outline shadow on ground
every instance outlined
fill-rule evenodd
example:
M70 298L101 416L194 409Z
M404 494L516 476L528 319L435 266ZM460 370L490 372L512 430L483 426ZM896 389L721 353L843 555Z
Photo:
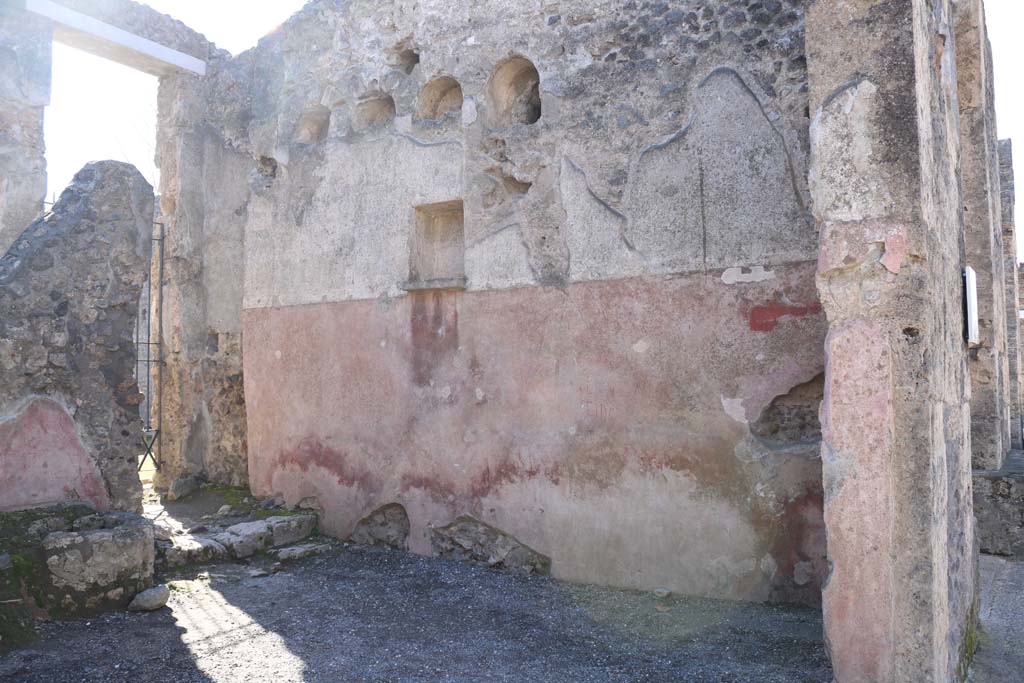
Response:
M374 683L524 681L543 683L634 682L739 683L825 683L831 680L819 610L668 597L660 599L651 594L563 584L546 578L513 575L458 562L382 550L347 547L257 579L242 564L211 566L200 580L176 582L168 610L142 615L115 614L91 621L44 625L40 644L0 659L0 680L24 683L80 682L141 683Z

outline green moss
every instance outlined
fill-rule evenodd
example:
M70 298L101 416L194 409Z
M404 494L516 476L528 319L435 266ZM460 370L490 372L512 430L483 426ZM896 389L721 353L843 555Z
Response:
M246 498L253 500L251 492L246 487L218 487L214 489L221 493L226 504L231 505L232 507L245 509L253 506L252 504L243 502Z
M11 567L0 572L0 601L11 601L11 604L0 605L0 652L32 642L36 637L33 614L36 609L45 609L58 619L64 616L60 607L47 606L46 585L48 574L41 548L42 533L29 533L29 529L35 522L54 518L62 520L68 528L77 518L94 513L93 507L83 504L69 504L50 507L0 513L0 554L9 554Z
M306 514L310 514L310 510L289 510L280 508L265 509L259 506L259 501L246 487L234 487L211 485L203 485L203 491L217 494L222 498L223 502L238 511L244 512L254 519L264 519L276 516L292 516ZM245 502L247 498L250 502Z
M45 567L40 559L22 549L24 553L10 553L11 567L0 573L0 600L8 601L21 600L24 595L29 595L36 604L41 604L43 596L42 581L45 574ZM0 605L0 653L33 642L37 637L33 618L29 606L22 603Z
M299 510L301 509L289 510L284 508L262 509L251 510L252 516L257 519L265 519L271 517L279 517L296 516L308 514L312 513L307 510Z
M957 681L961 683L967 679L971 664L980 644L983 639L983 634L980 630L978 617L979 606L977 596L968 614L967 625L958 660L957 669Z

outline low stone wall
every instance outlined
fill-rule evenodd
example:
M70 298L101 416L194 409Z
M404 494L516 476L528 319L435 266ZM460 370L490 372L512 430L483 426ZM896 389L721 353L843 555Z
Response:
M133 513L97 513L90 505L76 503L16 512L0 513L0 653L34 639L36 618L60 619L92 615L106 610L125 608L137 593L153 585L154 555L153 527L147 519Z
M1004 469L997 471L975 471L973 481L974 509L980 550L984 553L1014 557L1024 559L1024 454L1015 451L1009 458Z
M86 500L98 509L141 510L141 490L136 461L141 441L140 396L136 382L133 333L141 288L148 275L153 211L152 188L132 165L109 161L87 164L62 195L51 214L30 225L0 261L0 510L13 510L75 500Z

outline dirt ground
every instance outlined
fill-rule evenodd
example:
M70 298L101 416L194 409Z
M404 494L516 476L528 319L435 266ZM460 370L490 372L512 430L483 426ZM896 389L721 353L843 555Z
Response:
M117 613L87 621L44 624L38 645L0 657L0 680L21 683L373 683L524 681L543 683L635 682L738 683L826 682L832 680L818 610L669 597L660 599L652 594L565 584L544 578L513 575L463 563L384 550L339 546L334 551L265 577L250 577L253 567L236 564L207 567L198 580L175 581L168 608L144 615Z

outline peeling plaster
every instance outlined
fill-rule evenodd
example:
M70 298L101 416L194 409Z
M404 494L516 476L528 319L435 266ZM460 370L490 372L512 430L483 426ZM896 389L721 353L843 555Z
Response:
M728 268L723 271L721 278L725 284L730 284L757 282L773 279L775 275L773 271L765 269L765 266L753 266L749 268L743 267L738 267Z

